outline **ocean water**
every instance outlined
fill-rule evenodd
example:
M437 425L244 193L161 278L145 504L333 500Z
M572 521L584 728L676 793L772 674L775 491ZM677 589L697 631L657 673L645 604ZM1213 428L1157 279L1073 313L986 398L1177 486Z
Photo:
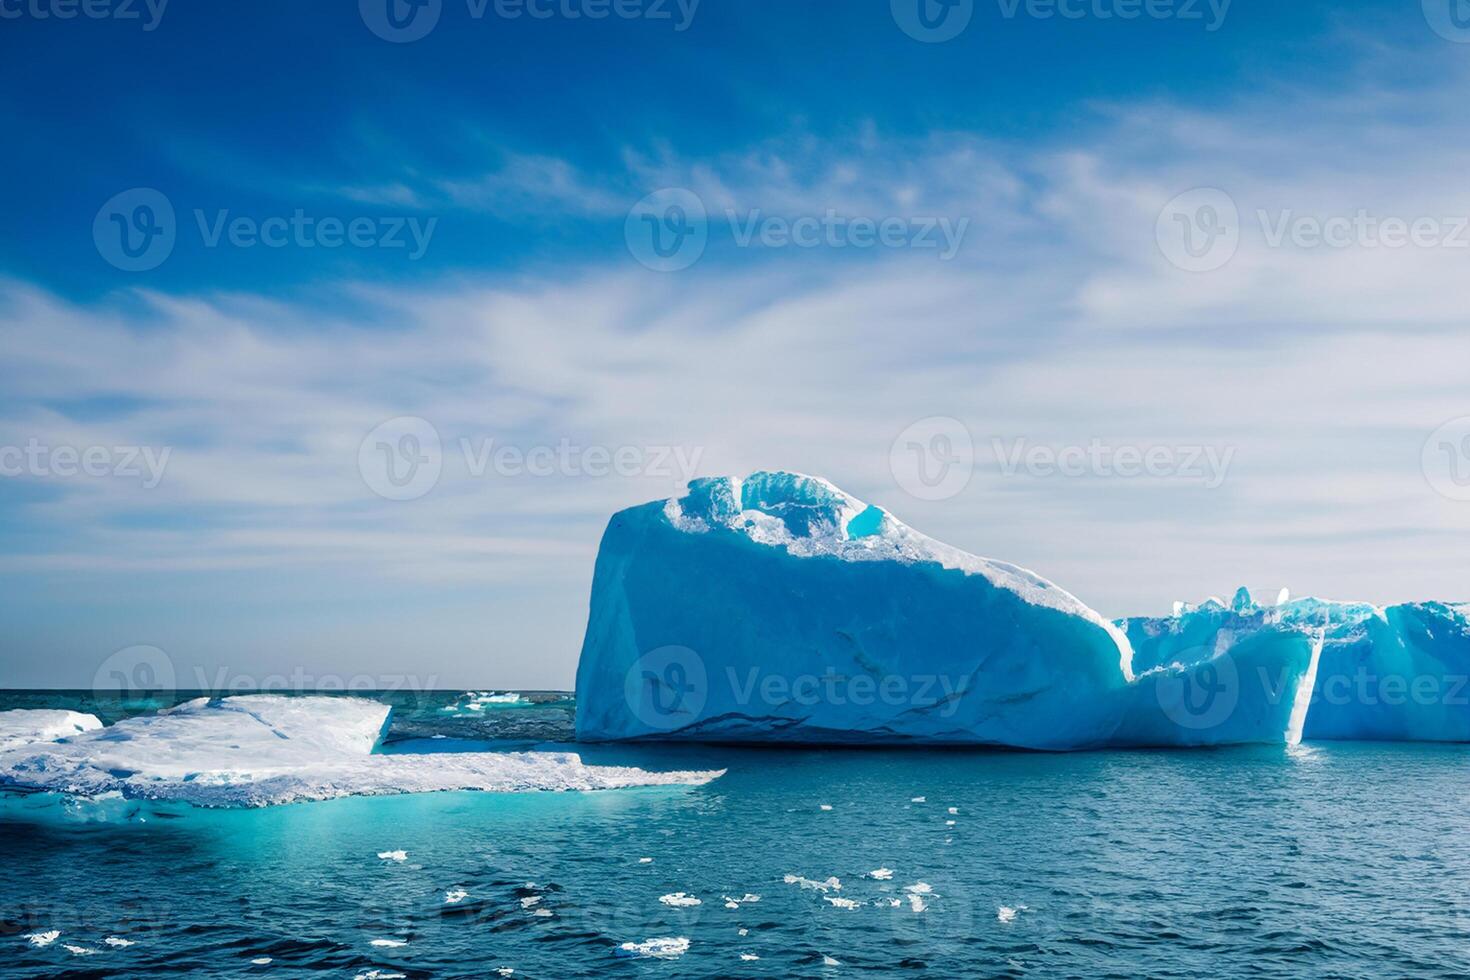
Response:
M515 977L830 977L897 974L1026 977L1464 977L1470 952L1470 746L1321 742L1286 748L1051 754L959 750L759 749L712 746L579 746L588 761L630 762L654 769L728 767L727 775L706 786L577 794L438 794L341 800L250 810L195 810L173 806L81 806L49 797L4 797L0 815L0 975L35 977L492 977L509 968ZM385 751L524 748L570 742L573 705L566 694L528 693L516 702L445 692L377 696L396 705ZM161 703L96 701L81 693L0 692L0 707L70 707L114 719ZM668 938L668 958L629 955L621 946ZM40 949L22 937L54 929L61 935Z

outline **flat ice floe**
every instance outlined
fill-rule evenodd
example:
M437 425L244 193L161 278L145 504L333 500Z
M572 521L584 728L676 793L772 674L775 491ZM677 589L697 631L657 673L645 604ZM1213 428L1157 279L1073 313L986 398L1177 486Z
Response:
M0 712L0 752L39 742L49 742L101 728L103 724L96 716L68 710L52 709L17 709Z
M585 765L577 754L566 752L375 754L374 749L387 726L390 707L361 698L247 695L218 699L197 699L151 715L134 717L57 742L26 744L0 753L0 789L176 801L202 806L244 807L329 799L352 795L381 795L454 790L504 792L615 789L642 786L703 784L723 772L652 772L630 767Z

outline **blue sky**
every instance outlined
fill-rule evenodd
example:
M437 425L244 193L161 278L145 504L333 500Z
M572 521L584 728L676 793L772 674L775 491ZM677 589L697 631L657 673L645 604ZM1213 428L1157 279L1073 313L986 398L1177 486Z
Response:
M61 18L58 0L0 0L4 204L0 223L0 447L46 451L45 463L0 475L0 685L88 686L113 652L147 644L163 650L180 683L361 676L447 686L568 687L572 678L598 535L612 510L677 491L684 477L782 466L820 474L945 541L1038 570L1108 615L1155 611L1242 584L1377 601L1466 597L1463 553L1467 336L1466 127L1467 33L1431 0L1419 3L961 2L970 20L954 38L927 44L902 30L904 4L624 2L626 15L592 19L598 0L481 6L441 0L431 31L403 44L377 36L375 4L98 4L108 16ZM894 449L914 434L969 439L962 487L915 488ZM698 202L701 247L660 270L637 235L673 201ZM426 420L439 444L436 481L410 498L373 475L374 452L416 451L426 433L403 417ZM1166 239L1181 214L1200 225L1224 200L1239 233L1197 257ZM169 248L131 269L115 234L162 211L171 209ZM1118 472L1119 450L1158 462L1141 476ZM51 453L95 448L93 476ZM1420 227L1416 241L1394 245L1385 221ZM605 476L598 461L622 451L628 466Z

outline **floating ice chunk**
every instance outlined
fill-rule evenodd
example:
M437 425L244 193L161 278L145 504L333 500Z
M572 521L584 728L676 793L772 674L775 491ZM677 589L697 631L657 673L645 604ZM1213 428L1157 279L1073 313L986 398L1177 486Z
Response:
M68 710L50 709L14 709L0 712L0 752L39 742L50 742L101 728L103 723L95 716Z
M860 907L863 903L859 901L842 897L824 896L824 900L837 908L850 909L855 909Z
M659 901L663 904L674 907L690 907L702 904L701 900L684 892L675 892L677 893L666 894L660 897Z
M944 822L946 826L956 826L956 821L952 819L948 819Z
M889 880L893 878L894 871L885 867L881 867L868 872L868 877L879 880Z
M98 951L90 948L69 944L63 944L61 947L74 955L81 956L95 955Z
M760 901L760 896L746 892L741 898L733 898L729 896L722 896L726 908L733 909L737 909L743 904L755 903Z
M456 790L507 792L539 790L586 790L658 785L698 785L722 773L653 773L631 767L586 766L576 754L563 752L372 754L389 716L389 706L355 697L248 695L218 699L199 698L153 715L138 716L58 742L32 744L0 753L0 787L95 796L116 792L127 798L174 800L204 806L257 806L349 796Z
M542 900L542 896L538 895L529 895L521 898L520 903L523 909L529 909L539 904Z
M738 935L742 937L748 936L749 929L743 927L738 930Z
M551 909L543 908L538 908L531 912L532 917L539 917L544 918L549 917L553 917L555 913Z
M401 862L406 861L408 854L406 850L391 850L376 853L379 859Z
M832 876L823 881L817 881L793 874L786 874L783 879L784 883L798 885L804 889L814 889L824 892L838 890L842 887L839 879Z
M919 804L923 804L927 802L926 796L916 796L909 801L912 803Z
M825 966L840 966L841 962L832 957L824 954L822 957L822 964Z
M41 948L48 946L53 943L60 937L60 930L48 930L48 931L26 934L24 937L32 947Z
M617 949L618 955L637 957L647 957L665 959L675 959L687 952L690 946L690 939L683 937L660 937L647 939L642 942L624 942Z
M371 946L383 948L399 948L408 945L407 941L394 939L376 938L370 941Z
M929 905L924 897L932 894L932 887L927 883L921 881L905 887L906 897L913 912L923 912Z
M958 807L950 806L952 807L948 807L948 813L952 815L957 815L959 811Z
M740 953L739 956L742 961L756 961L760 960L760 956L752 953Z
M252 965L268 965L274 961L272 957L265 956L263 957L257 957L250 960Z
M1017 916L1018 912L1026 909L1026 905L1020 905L1013 907L1002 905L998 907L997 916L998 921L1005 923L1012 922Z
M397 972L384 971L379 969L373 969L366 972L355 975L354 980L405 980L405 975Z
M819 804L819 809L823 811L830 811L834 808L829 804Z
M468 893L465 889L456 887L445 892L444 902L451 905L460 903L468 897Z
M508 967L500 967L495 971L499 976L508 977L514 974L514 968Z
M645 864L652 863L654 859L651 857L640 857L638 860L640 864Z
M916 913L925 911L928 906L927 902L921 895L915 894L909 894L907 898L910 904L911 910Z
M126 948L135 944L135 941L111 936L107 936L103 941L105 945L115 948Z

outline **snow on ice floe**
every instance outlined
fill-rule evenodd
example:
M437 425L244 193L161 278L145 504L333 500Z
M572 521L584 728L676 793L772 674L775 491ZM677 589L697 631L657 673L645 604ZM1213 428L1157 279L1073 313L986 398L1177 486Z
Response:
M868 877L878 880L889 880L893 878L894 871L885 867L881 867L867 873Z
M0 752L38 742L51 742L101 728L103 723L94 715L59 709L15 709L0 712Z
M574 752L376 754L374 750L388 723L390 707L370 700L346 697L247 695L219 699L200 698L151 715L138 716L51 743L32 743L0 753L0 789L58 792L93 797L116 793L134 799L171 800L205 806L256 806L362 795L459 790L504 792L613 789L639 786L703 784L723 772L650 772L630 767L585 765ZM384 859L401 860L395 851L385 851Z
M620 956L643 957L665 959L675 959L687 952L690 946L690 939L683 937L659 937L637 942L630 941L622 943L616 951Z
M658 738L715 741L960 743L1047 749L1299 742L1305 736L1470 739L1470 699L1442 697L1407 707L1359 698L1334 705L1330 686L1362 667L1449 685L1470 667L1470 634L1465 605L1427 603L1389 608L1285 596L1276 606L1260 608L1246 590L1199 604L1176 603L1175 616L1109 621L1066 591L1030 571L941 544L819 478L782 471L693 480L684 496L631 508L612 516L599 550L577 683L577 732L590 740Z
M682 892L674 892L676 893L666 894L659 898L660 903L674 907L689 907L701 905L702 901L696 897Z

